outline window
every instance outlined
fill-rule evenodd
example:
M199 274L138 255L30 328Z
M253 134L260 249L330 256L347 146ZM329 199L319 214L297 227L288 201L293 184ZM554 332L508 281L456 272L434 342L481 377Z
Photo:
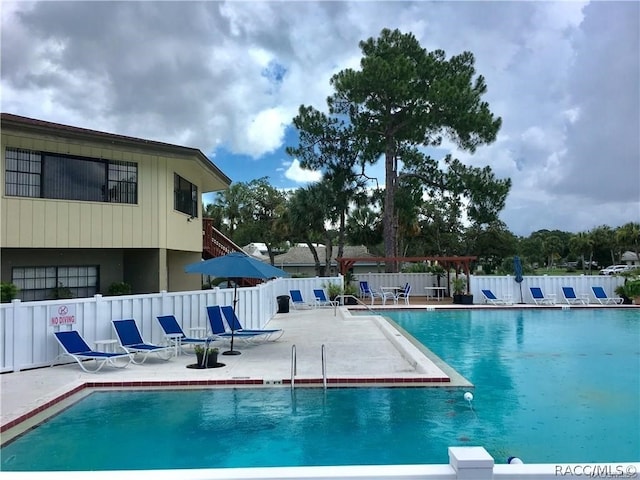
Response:
M18 298L25 301L43 300L61 298L80 298L91 297L98 292L98 266L48 266L46 267L13 267L12 272L12 281L19 289Z
M174 173L174 209L181 212L192 216L193 217L198 217L198 194L197 187L178 175Z
M137 164L130 162L120 162L82 157L78 157L19 149L7 148L5 153L6 163L6 172L5 193L12 196L60 199L118 203L137 204Z
M33 152L26 150L11 149L7 148L6 153L6 186L5 190L6 194L11 196L40 197L41 163L41 155L37 152Z

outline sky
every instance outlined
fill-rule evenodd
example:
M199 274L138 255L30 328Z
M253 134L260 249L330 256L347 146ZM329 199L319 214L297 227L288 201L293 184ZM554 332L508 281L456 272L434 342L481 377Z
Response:
M584 2L464 1L369 2L291 1L177 2L20 1L0 3L0 101L1 111L84 128L199 148L235 183L266 177L277 188L294 189L318 180L321 173L303 170L297 160L285 154L285 147L296 143L296 133L291 124L301 103L325 111L331 76L344 68L360 68L360 40L378 36L384 27L412 33L426 50L443 49L448 57L470 50L476 58L476 71L485 77L488 90L484 97L494 114L502 118L502 127L495 142L469 154L444 141L442 150L473 166L490 166L499 178L512 178L512 188L500 217L514 234L524 236L541 229L584 232L601 225L618 226L640 218L640 3L607 1ZM381 160L366 173L384 183L384 168Z

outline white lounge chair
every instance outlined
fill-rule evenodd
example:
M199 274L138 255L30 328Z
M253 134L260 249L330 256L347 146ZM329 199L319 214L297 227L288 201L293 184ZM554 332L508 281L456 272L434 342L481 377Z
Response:
M556 304L556 294L550 294L545 296L540 287L530 287L531 296L533 300L536 305L545 305L545 304L549 305Z
M605 305L621 304L623 301L623 299L619 297L608 297L608 296L602 286L592 286L592 290L596 299L600 304Z
M132 360L132 354L123 352L117 353L92 350L86 342L77 331L62 331L53 333L60 346L66 351L61 355L66 355L74 359L85 372L92 373L98 372L105 364L118 368L125 368ZM88 363L94 368L87 368L86 360L94 360L94 364ZM117 360L126 360L118 364Z
M581 304L586 305L589 303L588 296L585 294L578 296L576 294L573 287L562 287L563 296L566 302L571 305L577 305Z
M513 303L510 297L499 298L489 289L482 289L482 293L485 298L485 302L494 305L512 305Z

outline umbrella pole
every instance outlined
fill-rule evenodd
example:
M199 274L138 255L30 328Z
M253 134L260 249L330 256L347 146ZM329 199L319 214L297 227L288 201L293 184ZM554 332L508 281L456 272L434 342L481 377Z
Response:
M233 321L230 326L231 328L231 337L230 350L226 351L221 354L226 355L239 355L242 353L239 351L234 351L234 334L235 330ZM234 284L234 290L233 309L235 314L235 310L237 301L237 278Z

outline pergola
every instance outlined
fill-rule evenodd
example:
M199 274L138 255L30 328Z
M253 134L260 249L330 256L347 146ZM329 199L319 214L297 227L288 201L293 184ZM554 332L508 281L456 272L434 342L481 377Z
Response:
M358 262L375 262L386 263L413 262L422 262L427 261L436 262L446 270L453 268L456 272L456 277L458 272L462 270L468 278L470 274L470 262L477 260L477 256L449 256L445 257L433 256L428 257L355 257L349 258L343 257L338 259L340 272L343 275ZM468 294L471 290L468 281L466 287Z

